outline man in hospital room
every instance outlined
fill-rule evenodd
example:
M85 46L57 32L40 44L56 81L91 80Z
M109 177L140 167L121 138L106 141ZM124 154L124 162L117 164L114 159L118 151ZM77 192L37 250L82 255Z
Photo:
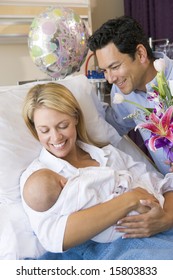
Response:
M153 52L149 44L148 39L139 23L133 18L127 16L123 16L116 19L111 19L104 23L89 39L88 43L90 50L94 52L97 58L99 67L104 73L105 77L111 85L113 84L111 92L111 106L105 106L106 114L106 120L122 135L126 134L138 124L142 121L141 117L145 122L145 116L140 115L140 120L134 117L127 119L127 116L134 113L137 107L127 102L123 102L120 104L114 104L113 102L116 95L118 93L125 95L125 99L139 104L146 108L155 108L155 103L147 98L146 92L154 91L150 86L157 83L156 78L157 72L153 65L154 59L163 58L166 66L165 70L165 74L167 81L173 79L173 61L167 57L164 53ZM151 156L157 167L162 174L165 174L173 171L172 165L166 164L166 156L162 149L158 149L154 152L148 149ZM150 132L142 129L140 133L144 141L149 138Z

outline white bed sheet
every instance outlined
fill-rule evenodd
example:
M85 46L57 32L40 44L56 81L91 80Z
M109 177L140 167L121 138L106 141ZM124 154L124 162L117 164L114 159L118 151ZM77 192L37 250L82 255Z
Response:
M44 253L45 251L34 234L30 226L29 221L23 209L22 205L19 201L18 203L6 204L0 204L0 260L18 260L28 258L36 258Z

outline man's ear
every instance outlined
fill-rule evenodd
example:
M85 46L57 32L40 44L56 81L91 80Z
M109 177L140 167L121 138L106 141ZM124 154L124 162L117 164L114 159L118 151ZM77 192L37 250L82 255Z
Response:
M148 59L147 52L147 51L143 44L138 44L136 48L136 54L138 57L138 58L141 62L142 63L146 62L146 59Z

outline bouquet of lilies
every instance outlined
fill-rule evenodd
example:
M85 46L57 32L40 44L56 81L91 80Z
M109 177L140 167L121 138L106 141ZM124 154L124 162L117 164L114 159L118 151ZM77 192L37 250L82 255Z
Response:
M167 157L169 161L173 162L173 92L172 85L173 81L167 81L164 74L165 68L165 64L163 59L158 59L154 61L154 66L157 72L157 76L156 77L157 81L157 85L151 85L153 91L146 94L148 95L147 99L154 101L155 106L151 109L152 108L145 108L139 104L125 99L122 95L117 93L114 98L113 102L117 104L124 102L128 102L134 105L142 110L145 116L145 122L138 124L135 129L145 129L151 132L150 137L146 142L150 149L155 152L158 148L163 148L166 153ZM129 117L133 117L136 115L134 114L127 116Z

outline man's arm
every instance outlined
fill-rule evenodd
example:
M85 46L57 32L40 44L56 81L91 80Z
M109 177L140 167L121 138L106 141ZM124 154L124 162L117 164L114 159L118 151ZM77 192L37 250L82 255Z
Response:
M170 229L173 228L173 192L168 192L164 194L165 200L163 210L159 204L152 202L148 200L141 201L142 204L149 207L151 209L146 214L142 214L133 216L128 216L122 219L118 222L119 229L116 230L123 233L124 233L124 238L136 238L149 237L156 234Z
M168 191L170 192L166 192L164 195L165 201L163 208L165 212L166 212L168 217L167 216L168 222L167 220L168 225L168 229L172 227L173 227L173 191Z

